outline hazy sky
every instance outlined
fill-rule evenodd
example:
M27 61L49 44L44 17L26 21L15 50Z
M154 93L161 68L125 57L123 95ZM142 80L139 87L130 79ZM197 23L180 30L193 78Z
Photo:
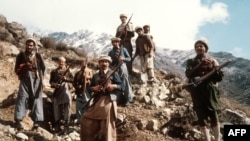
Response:
M0 13L7 17L8 22L16 21L27 27L33 26L42 29L72 33L82 29L87 29L96 32L103 32L114 35L117 27L120 23L119 14L124 13L129 16L133 14L132 20L134 27L149 24L157 46L165 48L186 50L188 49L192 49L195 40L202 38L206 39L210 46L210 51L216 52L221 51L231 52L238 57L250 58L250 51L247 47L248 45L250 29L245 29L250 25L249 21L246 17L250 10L249 6L250 2L249 0L0 0Z

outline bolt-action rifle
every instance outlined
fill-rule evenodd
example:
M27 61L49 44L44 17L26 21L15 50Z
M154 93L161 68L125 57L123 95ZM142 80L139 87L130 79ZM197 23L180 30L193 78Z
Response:
M124 38L123 39L125 39L127 37L127 27L129 24L132 18L133 14L130 17L127 23L126 23L126 25L124 26L124 29L122 30L121 34L119 34L119 36L118 36L121 39L122 35L124 35ZM124 33L124 34L123 34Z
M56 79L58 79L57 82L55 82L56 85L60 84L61 85L65 80L64 79L64 75L65 77L68 72L69 72L70 66L68 66L66 70L61 74L58 75L60 76ZM52 96L57 97L60 93L58 92L60 89L59 90L60 86L58 87L56 87L52 85L52 87L56 88L54 92L54 95Z
M64 79L64 75L65 77L68 72L69 72L70 66L68 66L66 70L61 74L58 76L60 76L57 82L58 84L62 84L64 81L63 77Z
M91 94L91 96L89 100L88 100L86 104L83 105L83 109L86 109L92 106L103 93L105 93L105 89L110 83L111 80L110 80L112 76L120 67L123 63L122 61L121 63L119 63L113 70L108 73L105 80L100 83L101 86L103 86L103 91L95 93L95 92Z
M181 92L182 90L187 88L190 87L195 87L199 85L199 84L203 82L209 78L218 71L220 70L231 62L232 61L227 61L223 63L222 64L215 68L205 75L201 77L194 78L190 83L180 84L179 84L175 86L173 86L169 88L170 92L171 93L173 94Z

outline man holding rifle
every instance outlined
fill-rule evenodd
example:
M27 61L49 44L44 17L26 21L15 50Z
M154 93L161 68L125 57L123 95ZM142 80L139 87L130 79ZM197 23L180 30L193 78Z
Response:
M66 65L66 59L63 57L59 57L58 62L58 67L51 72L50 77L50 83L52 88L55 88L53 95L53 108L55 124L55 132L57 132L61 131L61 125L64 125L65 132L66 132L70 120L71 112L72 98L68 83L71 82L72 84L73 80L73 76L70 71L69 69L69 65L67 68Z
M130 80L128 71L127 67L125 63L131 61L131 58L126 48L120 47L120 43L121 39L116 37L112 37L114 38L111 38L111 43L113 48L108 52L108 55L111 57L112 61L110 65L111 68L114 68L121 64L118 70L117 70L120 77L122 81L123 87L124 85L123 91L123 95L118 96L118 105L126 106L131 102L133 102L133 97L132 85Z
M135 35L134 32L134 28L132 23L130 22L132 17L132 14L128 21L127 23L127 15L123 14L120 14L120 17L121 23L117 28L115 36L121 39L121 43L120 45L125 48L126 48L130 56L132 57L133 48L132 45L131 41L132 37L136 36ZM130 59L130 61L126 63L127 65L127 69L128 67L129 74L132 74L133 70L132 72L132 62Z
M117 95L122 89L122 83L118 74L116 71L119 66L113 70L109 69L109 66L112 61L111 57L105 55L101 55L98 60L99 64L99 71L93 75L90 85L88 89L92 94L90 100L93 101L86 104L91 104L84 108L87 108L83 115L81 119L81 133L80 138L81 136L81 141L97 141L95 140L102 141L116 141L116 130L115 123L117 115L117 105L116 101Z
M217 112L219 108L219 97L218 82L222 81L223 74L221 70L217 70L209 77L198 83L196 83L196 86L189 87L187 90L191 93L194 109L197 115L199 124L205 136L206 141L211 141L210 137L209 126L208 122L210 119L210 125L215 137L215 141L220 141L220 127L219 123L218 114ZM199 80L196 78L200 78L203 77L207 75L212 71L217 69L219 65L217 61L215 59L207 57L208 45L204 40L199 40L195 42L194 46L196 54L197 54L196 57L187 60L186 70L185 73L190 82L192 81Z
M23 128L21 122L26 115L27 109L31 110L31 115L30 113L31 118L34 122L34 126L33 127L34 129L38 127L40 122L44 120L43 110L42 89L43 86L42 81L45 70L45 65L43 59L41 55L35 51L37 43L36 42L33 38L30 38L25 41L25 51L21 51L16 57L15 72L18 75L20 82L18 94L16 102L14 114L14 118L16 122L16 126L18 130L22 130Z

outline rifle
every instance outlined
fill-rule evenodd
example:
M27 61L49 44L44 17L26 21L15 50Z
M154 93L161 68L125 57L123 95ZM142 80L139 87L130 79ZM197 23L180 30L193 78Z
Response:
M223 63L222 64L215 68L205 75L201 77L194 78L190 83L181 84L174 86L173 86L169 88L171 94L172 93L178 93L182 91L182 90L192 86L195 87L199 85L201 83L209 78L218 71L220 70L231 62L232 61L227 61Z
M62 84L64 80L62 79L69 71L70 66L69 65L63 74L60 74L60 76L57 82L57 84Z
M123 31L122 32L122 33L125 32L124 40L127 36L127 27L130 22L132 18L133 14L132 14L129 19L125 26L124 27ZM121 36L124 34L120 34L119 37L121 40Z
M136 54L132 57L131 62L135 61L133 60L139 55L137 54Z
M84 104L82 108L85 109L86 107L86 109L90 107L92 106L90 105L94 105L94 102L102 95L99 93L92 93L90 98L87 102L87 103ZM105 87L107 86L109 81L110 81L111 76L118 70L123 63L122 61L121 63L120 63L113 69L112 70L108 75L105 80L101 83L101 87L102 85L104 89L103 89L105 92Z
M62 83L64 82L63 77L68 73L66 72L70 72L69 71L70 66L66 67L68 68L62 73L64 74L60 74L58 78L56 79L58 79L57 82L54 82L56 83L51 86L52 88L56 88L53 95L55 97L56 97L61 93L58 91L62 91L58 88L60 88ZM60 84L59 86L57 85ZM55 85L57 86L54 86Z

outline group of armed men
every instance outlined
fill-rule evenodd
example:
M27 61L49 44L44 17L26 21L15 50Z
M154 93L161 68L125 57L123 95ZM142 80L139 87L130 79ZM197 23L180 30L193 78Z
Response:
M83 59L81 65L81 69L73 75L70 71L70 67L66 63L66 57L58 57L58 67L51 71L49 81L52 88L54 88L53 97L53 105L54 121L53 128L54 132L67 131L70 121L72 101L72 95L69 89L69 83L72 83L75 89L76 99L76 112L78 124L80 125L80 136L82 141L94 141L99 140L112 141L116 141L116 128L115 123L117 116L117 106L126 106L133 101L133 94L129 75L133 75L132 62L136 56L140 56L141 67L140 72L148 74L148 81L152 82L155 80L153 58L154 58L155 46L152 35L149 34L150 29L149 25L133 28L133 24L130 22L131 16L128 22L126 14L120 14L121 23L116 30L116 35L111 40L112 48L107 55L100 55L98 58L98 71L95 72L87 66L87 59ZM44 119L42 93L43 86L42 82L45 71L45 64L41 54L36 52L36 48L37 42L32 38L28 38L25 43L26 46L25 51L19 53L16 58L15 71L20 80L19 90L14 113L14 118L17 130L24 130L21 122L26 115L27 110L30 110L30 116L34 123L33 130L37 129L39 125ZM223 74L219 70L214 76L196 87L190 88L191 95L193 100L194 106L200 125L204 131L207 140L210 141L209 132L209 126L207 122L209 117L217 141L219 140L219 123L217 114L219 93L217 85L217 82L221 81ZM186 75L190 80L198 76L201 76L209 72L218 66L218 62L214 59L207 57L208 46L206 42L202 40L198 40L194 46L197 56L194 58L187 60L187 64ZM132 56L133 49L131 41L135 31L138 35L136 42L136 50L134 56Z

